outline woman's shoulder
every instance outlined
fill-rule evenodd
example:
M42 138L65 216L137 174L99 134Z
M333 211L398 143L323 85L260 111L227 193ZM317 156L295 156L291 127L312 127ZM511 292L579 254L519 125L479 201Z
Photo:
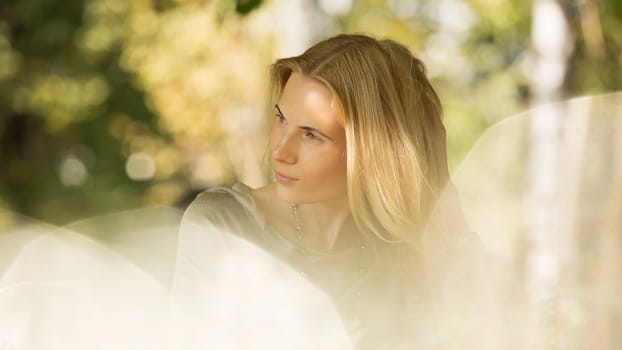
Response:
M243 238L256 244L263 244L272 241L273 237L266 228L265 218L258 206L255 196L258 190L253 189L242 183L237 183L230 187L222 186L210 187L199 193L189 205L184 213L179 234L199 236L205 236L206 232L213 231L230 233Z
M241 183L237 183L230 187L222 186L216 186L208 188L199 193L187 208L184 214L185 221L192 220L197 220L203 222L208 221L215 224L221 224L231 222L247 221L255 216L255 210L250 188L246 185Z
M207 188L198 193L191 205L212 203L213 202L236 202L241 204L246 201L246 197L250 195L250 188L246 185L242 183L236 183L231 186L215 186Z

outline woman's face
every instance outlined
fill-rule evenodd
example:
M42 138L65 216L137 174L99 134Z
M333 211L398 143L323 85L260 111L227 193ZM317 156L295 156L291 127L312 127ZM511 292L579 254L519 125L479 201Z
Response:
M310 203L346 197L347 191L346 168L346 143L344 127L340 124L338 104L331 92L324 84L298 73L292 73L275 107L275 116L271 131L272 163L275 172L277 196L289 203Z

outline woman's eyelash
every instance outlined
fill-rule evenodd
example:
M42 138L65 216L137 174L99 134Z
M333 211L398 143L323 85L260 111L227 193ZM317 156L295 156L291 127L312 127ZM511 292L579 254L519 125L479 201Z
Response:
M312 139L313 140L320 140L320 138L318 136L311 132L308 132L304 135Z

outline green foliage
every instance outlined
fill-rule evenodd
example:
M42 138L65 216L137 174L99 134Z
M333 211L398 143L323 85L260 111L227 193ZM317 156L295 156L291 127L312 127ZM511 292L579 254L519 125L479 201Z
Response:
M262 2L261 0L236 0L236 12L245 15L249 13L260 6Z
M0 162L5 165L0 173L0 202L12 210L53 223L61 223L100 213L153 204L174 204L192 191L191 180L204 187L206 179L189 179L188 169L196 168L192 161L204 161L205 156L191 154L207 149L202 155L223 154L222 159L212 155L214 172L207 168L205 177L220 173L212 181L226 180L232 176L219 169L228 169L226 154L221 151L225 139L214 114L219 113L216 102L226 92L236 102L245 103L239 96L242 84L226 74L218 78L214 72L231 72L218 59L231 61L232 54L244 58L238 48L247 44L243 39L227 48L227 42L245 33L232 33L231 28L242 29L234 15L219 23L214 16L228 13L229 4L206 5L199 2L162 2L111 0L86 0L61 3L51 0L0 2L0 157ZM131 154L148 155L142 159L156 163L154 173L133 179L126 168ZM247 15L261 3L253 2L239 3L238 11ZM261 68L247 77L249 86L257 88ZM183 109L168 110L174 103ZM250 49L245 59L253 60ZM196 86L187 85L194 77ZM218 50L222 50L229 55L219 55ZM212 72L204 71L212 65Z

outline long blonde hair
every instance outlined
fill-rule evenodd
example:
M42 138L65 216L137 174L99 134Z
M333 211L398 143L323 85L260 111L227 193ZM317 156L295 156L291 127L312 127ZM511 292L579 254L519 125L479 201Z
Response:
M405 242L412 246L420 245L420 235L439 194L448 179L444 128L441 119L441 105L437 95L426 77L423 63L412 55L407 48L391 40L377 40L367 36L350 34L333 37L317 43L299 56L277 60L271 67L272 103L279 97L292 72L296 72L324 83L332 92L341 107L347 143L347 176L349 205L353 219L363 233L374 235L386 241Z

